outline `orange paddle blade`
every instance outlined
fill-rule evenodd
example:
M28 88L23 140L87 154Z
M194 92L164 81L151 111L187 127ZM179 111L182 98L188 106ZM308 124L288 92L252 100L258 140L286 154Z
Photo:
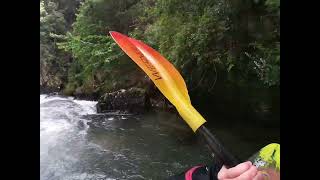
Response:
M191 104L186 85L182 77L172 64L167 60L159 53L147 45L142 42L126 36L120 33L112 31L110 33L112 37L125 53L147 74L157 87L162 93L177 109L179 113L192 129L195 131L205 122L204 118L195 110Z
M132 39L134 38L129 38L130 42L136 46L147 58L148 59L158 63L163 66L164 69L168 71L169 74L177 86L177 87L182 93L186 100L188 100L190 104L191 103L186 84L180 73L177 70L170 62L159 53L152 48L148 46L142 42L138 40ZM150 53L151 55L151 56L149 55Z

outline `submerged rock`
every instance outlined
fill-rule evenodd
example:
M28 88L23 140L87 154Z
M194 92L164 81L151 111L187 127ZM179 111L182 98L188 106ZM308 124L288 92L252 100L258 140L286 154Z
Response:
M91 128L88 130L92 132L94 131L101 130L106 131L121 130L128 129L139 126L140 125L138 116L134 116L133 114L125 114L117 112L110 112L108 113L98 114L84 115L83 118L88 119L87 125ZM130 119L129 121L127 120Z
M146 90L139 88L132 87L134 88L126 89L128 90L122 89L120 90L115 92L109 93L107 93L100 97L96 106L98 114L99 113L103 113L111 111L118 110L125 112L134 113L142 113L150 109L150 101L146 94Z

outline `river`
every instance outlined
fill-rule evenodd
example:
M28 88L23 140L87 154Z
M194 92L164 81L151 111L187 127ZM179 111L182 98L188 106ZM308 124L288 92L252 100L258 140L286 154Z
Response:
M40 95L40 180L102 180L125 179L166 179L168 176L179 173L194 165L209 163L211 159L210 153L207 150L186 124L175 115L163 112L151 113L137 116L111 113L107 114L97 114L95 108L96 102L77 100L71 97L67 97ZM246 139L243 133L235 130L239 134L231 133L232 130L219 127L215 132L232 147L236 147L238 152L243 152L239 157L246 157L257 150L257 144L255 140L250 139Z
M193 165L207 162L211 159L206 150L199 145L192 133L187 126L173 115L165 113L151 114L146 114L142 116L115 115L109 114L96 114L95 107L96 102L76 100L70 97L66 98L64 97L40 95L40 176L42 180L99 179L164 179L169 176L180 172Z

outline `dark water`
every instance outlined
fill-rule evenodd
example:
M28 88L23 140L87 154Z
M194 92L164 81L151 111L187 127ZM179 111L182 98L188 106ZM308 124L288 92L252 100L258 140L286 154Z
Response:
M58 179L67 180L80 179L84 180L95 179L165 179L169 176L181 172L194 165L209 163L211 159L210 154L201 142L184 122L175 115L166 113L154 113L138 116L103 114L95 114L95 102L74 100L73 98L51 97L40 95L40 109L41 113L40 126L40 176L42 180L53 180ZM265 136L274 134L276 140L278 134L271 131L278 131L274 128L266 129L265 127L251 126L233 126L224 124L212 123L212 121L207 124L229 148L241 158L247 158L268 142ZM214 121L219 122L219 118Z

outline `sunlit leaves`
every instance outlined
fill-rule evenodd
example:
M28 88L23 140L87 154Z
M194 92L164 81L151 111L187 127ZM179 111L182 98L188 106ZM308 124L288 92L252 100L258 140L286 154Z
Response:
M105 0L89 0L82 3L76 16L76 20L73 25L73 30L65 35L64 40L58 43L57 44L59 48L71 53L74 58L74 64L69 72L69 83L74 85L71 87L80 88L96 87L95 90L102 89L113 89L112 83L107 83L106 81L114 82L119 81L117 84L126 85L120 76L131 73L132 72L127 72L133 64L122 58L127 58L111 38L108 34L108 30L117 30L121 32L125 32L129 30L133 19L135 11L136 11L134 6L137 1L135 0L123 0L119 1Z

